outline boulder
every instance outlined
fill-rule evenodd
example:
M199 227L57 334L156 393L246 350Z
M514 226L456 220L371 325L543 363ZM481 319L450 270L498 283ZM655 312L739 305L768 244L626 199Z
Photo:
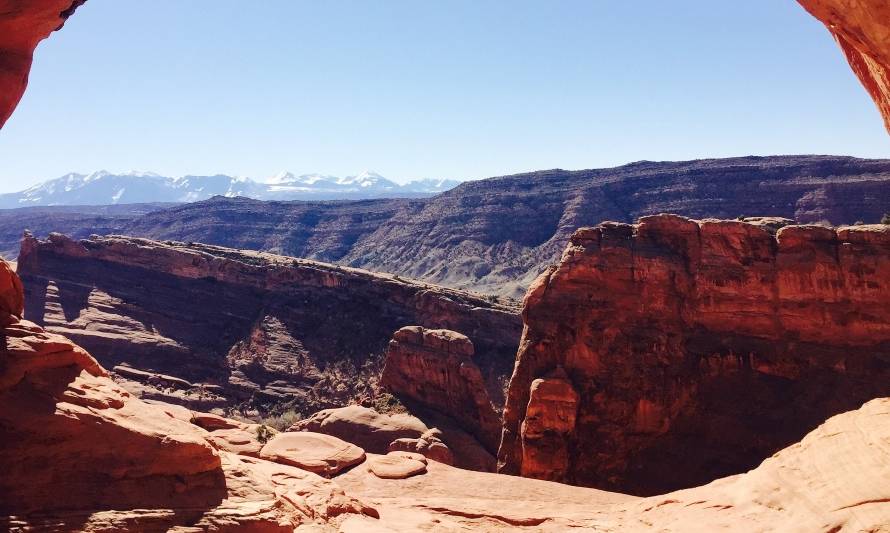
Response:
M403 438L417 438L429 429L421 420L407 413L382 414L373 409L356 405L350 405L346 407L322 410L292 425L287 431L307 431L332 435L361 447L371 453L385 454L391 441Z
M403 479L417 475L422 474L426 472L426 462L418 460L412 456L404 455L399 452L394 453L382 456L376 456L368 460L368 467L369 471L379 478L386 479Z
M283 464L294 466L325 477L331 477L350 467L365 461L365 452L359 447L332 436L318 433L306 432L285 432L276 435L266 443L260 451L260 457L265 459Z

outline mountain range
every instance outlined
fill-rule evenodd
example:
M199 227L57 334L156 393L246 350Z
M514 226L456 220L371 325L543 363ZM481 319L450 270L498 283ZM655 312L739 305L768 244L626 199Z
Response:
M696 218L783 217L802 223L853 224L878 222L890 209L890 161L834 156L791 155L670 162L638 162L612 168L571 171L556 169L470 181L430 198L381 198L350 201L268 201L220 195L207 200L178 204L131 204L108 207L63 206L0 210L0 253L8 258L17 256L23 229L41 237L55 230L76 238L113 233L164 240L206 243L234 248L258 250L396 274L456 288L521 298L532 279L560 257L572 233L579 227L595 225L604 220L631 222L642 216L668 212ZM280 183L294 183L289 177Z
M150 172L135 171L116 174L104 170L88 174L70 173L14 193L0 194L0 208L76 205L111 205L158 202L181 203L205 200L215 196L234 197L240 196L263 200L313 200L360 199L394 197L426 197L448 190L459 184L457 180L439 179L421 179L399 184L373 172L366 171L354 176L342 177L318 174L298 175L288 172L282 172L264 182L226 175L167 177Z

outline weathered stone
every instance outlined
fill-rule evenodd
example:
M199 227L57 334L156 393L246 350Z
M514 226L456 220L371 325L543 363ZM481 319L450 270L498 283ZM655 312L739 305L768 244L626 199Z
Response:
M796 441L831 415L854 408L870 398L890 395L890 254L890 226L872 225L832 228L817 226L783 226L773 234L761 225L739 221L695 220L669 215L643 217L637 225L610 223L577 232L558 266L545 272L529 289L522 314L526 326L510 386L499 462L501 471L645 494L691 486L750 469L775 451ZM555 370L563 373L577 395L577 417L565 416L573 402L542 402L533 394Z
M366 460L364 450L350 443L329 435L307 432L285 432L276 435L264 445L260 452L260 457L272 461L293 466L327 477L333 477L343 470Z
M402 452L395 452L392 454L372 457L368 462L368 467L369 471L379 478L386 479L403 479L417 475L422 474L426 472L426 461L422 461L403 455L398 455Z
M452 418L464 429L474 435L489 451L496 449L499 431L499 418L490 400L480 370L473 360L474 350L472 342L465 336L454 331L425 329L419 326L408 326L396 331L388 346L381 384L402 400L435 410Z
M890 6L883 0L797 0L801 5L814 16L822 21L836 39L851 67L875 102L884 119L886 128L890 131Z

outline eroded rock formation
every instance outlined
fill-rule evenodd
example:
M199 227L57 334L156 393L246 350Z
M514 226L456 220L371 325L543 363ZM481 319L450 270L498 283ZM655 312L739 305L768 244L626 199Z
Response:
M56 30L61 29L67 19L85 0L0 0L0 129L5 124L20 100L27 86L34 50L40 42Z
M511 370L521 326L516 308L466 293L390 276L301 259L201 245L112 237L76 241L55 234L44 242L25 236L18 267L28 295L27 317L56 333L65 334L87 348L122 383L140 397L180 403L200 410L245 404L255 408L285 404L307 415L323 408L344 406L359 396L373 395L390 333L408 324L457 330L471 338L477 347L476 360L491 396L502 401L501 385Z
M493 454L496 450L500 427L499 417L491 403L482 375L474 360L474 345L467 337L454 331L425 329L419 326L408 326L396 331L387 349L385 364L381 378L381 384L402 400L437 411L452 418L473 435Z
M499 455L500 471L644 494L691 486L753 467L765 457L800 438L827 417L855 407L872 398L890 394L890 226L853 226L834 229L816 226L773 227L737 221L693 220L671 215L643 217L637 225L609 223L576 231L559 264L542 274L527 293L523 313L525 327L504 413L504 433Z
M823 22L838 42L851 67L875 102L884 119L886 128L890 131L890 4L882 0L797 0L801 5L814 16Z
M63 338L22 319L22 286L5 262L0 261L0 443L0 528L7 530L70 530L91 531L162 530L186 524L211 530L244 531L281 531L305 524L334 524L340 515L374 511L344 493L338 486L304 470L232 454L208 440L206 431L163 408L140 401L110 379L107 372L83 349Z

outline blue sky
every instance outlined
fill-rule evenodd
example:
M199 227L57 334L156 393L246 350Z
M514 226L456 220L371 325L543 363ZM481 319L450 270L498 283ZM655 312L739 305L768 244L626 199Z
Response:
M545 168L594 168L641 160L671 160L753 154L822 153L890 157L890 144L874 105L856 80L826 30L791 0L705 1L551 1L495 0L397 1L89 0L61 31L39 46L28 92L0 135L0 191L9 191L69 172L151 170L168 175L224 173L263 178L281 170L349 175L369 168L398 181L421 177L471 179Z

